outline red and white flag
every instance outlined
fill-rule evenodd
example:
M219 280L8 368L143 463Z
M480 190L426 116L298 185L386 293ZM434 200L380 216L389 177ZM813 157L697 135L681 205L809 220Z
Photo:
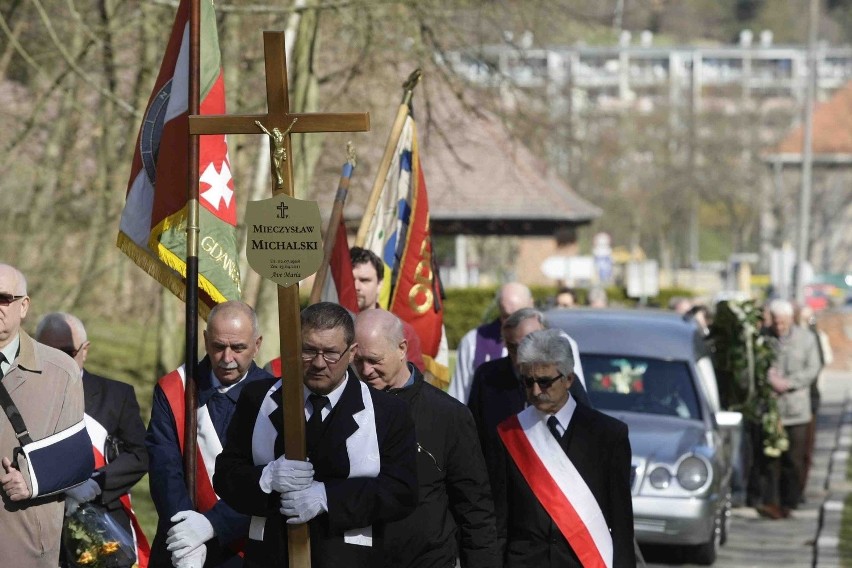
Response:
M353 313L359 313L352 270L352 266L344 220L341 218L332 251L329 264L329 275L324 284L322 296L322 300L338 303Z
M181 0L163 61L140 128L116 245L144 270L179 297L185 301L187 197L189 163L188 96L189 68L189 0ZM240 297L240 278L236 240L236 203L225 135L200 136L199 155L200 232L199 237L199 307L203 315L215 304ZM200 114L225 114L225 95L215 14L211 0L201 0L200 51Z

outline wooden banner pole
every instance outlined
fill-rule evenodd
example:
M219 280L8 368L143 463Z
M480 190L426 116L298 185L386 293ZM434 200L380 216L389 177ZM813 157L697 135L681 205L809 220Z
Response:
M399 141L405 122L410 110L410 104L414 89L422 76L422 72L419 68L410 74L403 86L404 92L402 101L398 109L397 114L391 129L385 149L369 198L355 241L355 246L363 247L366 242L367 233L373 220L385 181L393 159L393 155Z
M309 300L310 305L320 301L322 293L327 277L331 258L348 193L352 173L356 164L355 155L350 141L347 145L347 161L340 179L324 240L324 254L321 266L316 273Z

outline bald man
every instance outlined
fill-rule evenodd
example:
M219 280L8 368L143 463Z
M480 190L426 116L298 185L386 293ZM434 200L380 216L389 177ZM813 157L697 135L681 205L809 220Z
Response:
M417 475L419 486L419 500L416 510L405 519L387 524L385 528L385 566L392 568L455 566L458 559L462 568L488 568L502 565L497 548L495 519L488 478L473 419L467 408L439 389L425 382L420 371L406 360L407 342L404 336L402 323L397 316L385 310L366 310L356 315L355 328L356 353L354 363L362 380L377 389L386 391L407 402L415 427L417 443Z
M448 390L449 394L464 404L468 402L475 371L482 363L504 357L508 354L504 345L501 330L503 322L513 313L522 308L532 308L534 303L531 291L527 286L517 282L504 284L498 291L495 300L499 310L499 318L469 331L463 336L458 345L456 365Z
M226 434L240 394L245 385L273 377L255 365L254 360L262 341L255 312L251 307L241 301L230 301L215 306L210 312L204 337L206 356L198 365L196 377L198 392L197 400L199 457L197 467L197 511L193 506L185 484L183 470L184 392L185 376L183 366L160 379L155 387L151 418L146 439L150 462L149 480L152 498L160 517L151 553L151 567L197 568L223 566L242 566L241 543L248 535L250 517L239 513L215 495L211 482L215 468L215 460L226 442Z
M76 427L85 438L83 421L84 401L79 369L68 355L35 341L21 329L21 322L26 317L30 303L25 276L13 266L0 263L0 376L12 402L16 406L33 442ZM29 461L14 452L21 444L5 411L0 416L0 459L2 466L0 477L3 503L0 508L0 555L4 564L11 564L18 568L56 568L59 562L60 539L63 520L63 495L33 498L34 490L29 470ZM80 476L69 481L64 489L87 480L94 466L92 453L78 452L63 456L59 474L80 469ZM84 449L88 442L82 439Z
M148 471L148 456L144 443L145 431L134 389L128 384L93 374L84 368L91 344L82 321L71 314L55 312L44 315L36 328L36 340L66 353L74 359L80 369L84 392L86 428L91 439L96 469L85 483L66 491L66 515L70 515L83 503L94 502L105 507L115 521L134 537L139 568L147 568L149 552L149 544L138 523L130 502L130 490Z

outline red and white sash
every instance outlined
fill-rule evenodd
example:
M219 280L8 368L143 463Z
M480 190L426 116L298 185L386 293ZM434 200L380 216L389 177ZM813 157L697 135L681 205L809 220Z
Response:
M204 513L213 508L219 500L213 488L213 476L215 472L216 457L222 452L223 447L211 419L206 405L197 408L197 443L196 476L196 505L199 512ZM180 451L183 456L185 444L184 422L185 418L185 402L184 395L186 378L185 373L185 365L181 365L178 369L161 378L158 382L164 393L174 416ZM242 557L244 545L244 540L240 539L227 545Z
M138 568L147 568L150 554L150 545L140 526L132 507L130 493L124 493L119 499L123 509L128 516L130 521L133 540L136 550ZM104 467L107 463L103 452L108 434L106 429L90 415L84 414L85 425L92 443L96 470Z
M613 548L611 535L601 510L593 494L562 448L550 432L540 412L533 407L529 407L520 413L507 419L498 426L498 432L508 452L538 500L569 543L584 567L611 567L613 562Z
M199 512L203 513L211 509L219 500L213 489L212 481L215 468L216 458L223 448L210 418L206 405L200 407L197 411L197 424L198 428L197 447L196 501ZM184 395L185 383L185 368L183 365L162 378L158 382L166 397L176 422L175 427L178 437L181 455L184 451L185 441L184 429L185 411Z

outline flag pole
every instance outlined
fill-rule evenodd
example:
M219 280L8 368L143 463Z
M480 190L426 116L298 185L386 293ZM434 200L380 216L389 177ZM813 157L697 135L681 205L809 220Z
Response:
M356 157L351 140L347 145L347 159L342 172L325 236L324 243L323 259L315 277L308 304L314 304L320 301L322 292L327 276L334 245L337 237L337 233L343 213L343 209L346 201L352 173L356 165Z
M189 134L189 164L187 184L187 242L186 259L185 374L184 469L185 481L192 504L196 507L197 421L196 416L197 396L196 377L198 333L198 247L199 225L199 192L198 188L199 170L199 136ZM200 0L190 0L190 15L189 24L190 32L188 110L189 115L199 115L200 97L199 79L200 61Z
M409 75L403 86L404 94L388 139L382 160L380 164L356 238L355 246L363 247L366 241L368 231L374 217L383 186L393 159L393 154L401 135L405 120L410 110L409 106L413 95L413 91L422 76L422 70L418 68Z

